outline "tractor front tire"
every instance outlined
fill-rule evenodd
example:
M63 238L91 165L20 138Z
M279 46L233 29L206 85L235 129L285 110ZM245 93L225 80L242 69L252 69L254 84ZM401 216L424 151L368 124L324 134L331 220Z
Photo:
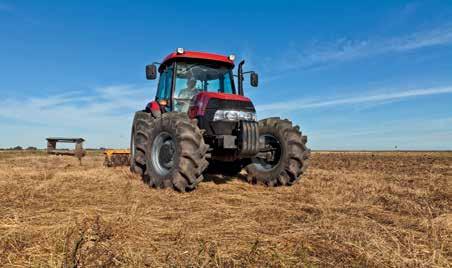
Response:
M297 182L307 167L310 150L306 147L307 137L302 135L298 126L293 126L291 121L278 118L268 118L259 121L259 135L261 143L265 143L267 152L271 152L272 156L270 160L256 157L251 159L251 164L246 166L247 176L247 180L251 183L261 183L270 186L290 186Z
M198 128L196 120L192 120L185 113L170 112L162 114L159 118L150 121L142 135L146 138L145 147L145 160L146 168L143 177L147 183L151 186L159 188L172 188L182 192L193 190L203 179L203 173L209 164L206 158L206 153L209 147L205 143L200 129Z

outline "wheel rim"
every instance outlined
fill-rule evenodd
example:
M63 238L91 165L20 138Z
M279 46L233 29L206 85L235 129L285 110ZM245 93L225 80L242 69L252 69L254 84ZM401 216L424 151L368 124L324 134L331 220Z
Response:
M268 171L274 169L280 163L282 152L282 147L280 141L274 136L270 134L264 134L259 137L261 143L265 144L265 150L271 153L271 155L270 159L258 157L252 159L252 163L256 164L257 168L262 170L264 171Z
M152 145L152 155L151 155L153 167L158 174L163 176L168 174L174 166L174 157L176 152L176 148L174 140L172 136L168 133L162 131L155 139Z

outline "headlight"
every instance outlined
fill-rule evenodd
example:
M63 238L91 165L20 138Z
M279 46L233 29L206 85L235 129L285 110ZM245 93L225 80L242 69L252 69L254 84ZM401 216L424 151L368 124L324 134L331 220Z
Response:
M256 121L256 116L254 112L237 111L231 110L217 110L215 113L213 121L237 121L241 120L250 121Z

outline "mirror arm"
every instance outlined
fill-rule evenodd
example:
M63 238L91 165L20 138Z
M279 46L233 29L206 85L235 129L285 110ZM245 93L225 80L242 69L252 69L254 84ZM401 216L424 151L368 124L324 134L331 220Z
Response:
M239 64L238 67L238 71L237 75L238 79L238 91L239 95L244 95L243 88L243 66L245 62L243 59Z
M246 72L241 73L243 74L243 75L252 73L255 71L248 71ZM233 73L233 77L238 77L238 75L234 74Z

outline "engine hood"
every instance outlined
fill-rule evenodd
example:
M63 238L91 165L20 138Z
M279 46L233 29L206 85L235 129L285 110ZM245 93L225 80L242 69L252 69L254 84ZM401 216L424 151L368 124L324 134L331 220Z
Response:
M234 109L254 111L254 107L250 99L244 96L239 95L235 94L219 93L215 92L201 92L195 96L193 102L196 106L201 107L201 110L214 109L216 110L221 109Z

